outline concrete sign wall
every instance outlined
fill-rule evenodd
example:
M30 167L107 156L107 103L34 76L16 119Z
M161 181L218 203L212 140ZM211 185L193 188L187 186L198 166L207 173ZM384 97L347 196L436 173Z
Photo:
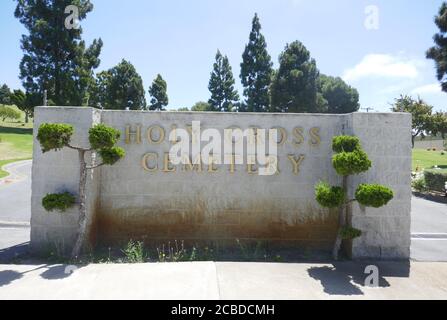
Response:
M411 117L407 114L371 114L327 115L301 114L253 114L174 112L101 111L89 108L63 108L50 107L35 109L35 127L44 122L73 124L76 131L73 143L88 147L88 128L100 122L122 131L120 146L126 150L126 157L112 167L102 167L90 174L88 184L88 207L91 241L104 245L121 244L131 239L160 244L175 240L183 240L187 243L218 242L222 246L235 244L235 239L250 241L264 241L273 246L329 250L335 238L337 226L337 212L321 208L315 201L314 186L321 179L337 185L341 183L331 164L331 142L334 135L346 134L359 136L363 146L373 162L373 168L368 172L350 179L355 186L362 182L386 184L395 191L395 199L385 207L378 209L367 209L354 205L352 209L352 222L354 227L364 230L363 237L354 241L352 248L353 257L409 258L410 226ZM77 223L77 208L62 214L45 212L41 205L41 199L48 193L67 191L77 194L78 172L77 153L70 150L41 154L39 143L35 141L33 167L32 229L31 236L33 248L40 249L54 245L65 247L73 244ZM267 162L254 164L249 161L250 152L239 158L239 153L225 148L225 142L238 144L238 138L227 134L229 129L239 129L243 132L261 132L249 128L266 129L266 135L248 136L242 139L246 151L250 139L265 141ZM201 145L199 155L192 147L184 162L176 164L169 153L181 139L176 136L185 131L189 140L198 139ZM204 151L213 140L218 140L219 157L200 157L200 151ZM276 161L274 171L266 174L264 169ZM269 144L269 128L275 140L274 148ZM273 150L278 154L272 161L271 155Z

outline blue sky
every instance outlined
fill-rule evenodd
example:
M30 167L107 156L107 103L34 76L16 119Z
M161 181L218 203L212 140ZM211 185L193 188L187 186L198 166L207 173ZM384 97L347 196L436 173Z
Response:
M182 0L92 0L96 8L82 23L84 38L88 43L100 36L104 42L99 71L113 67L123 58L132 62L142 76L146 91L158 72L168 81L169 108L190 107L197 101L208 99L209 93L207 87L214 57L218 48L230 58L238 89L242 93L239 78L241 56L251 28L251 21L255 11L259 15L270 53L277 68L279 55L286 43L298 40L304 43L316 60L321 73L343 77L348 83L359 90L362 108L372 107L378 111L388 111L390 102L401 93L419 95L438 110L447 110L447 93L441 93L435 76L434 63L430 60L425 59L425 51L433 44L432 37L437 30L433 20L442 2L433 0L378 0L374 1L352 0L227 0L223 1L197 0L186 1ZM19 63L22 56L19 39L26 31L13 16L15 2L11 0L0 0L0 31L2 42L0 53L0 84L5 82L12 88L20 87L19 72ZM365 20L371 16L364 12L371 5L378 9L378 30L365 28Z

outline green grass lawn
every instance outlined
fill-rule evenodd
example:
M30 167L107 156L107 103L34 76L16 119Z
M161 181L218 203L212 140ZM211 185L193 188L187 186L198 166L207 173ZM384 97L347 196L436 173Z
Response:
M413 160L412 167L414 172L418 166L420 170L427 169L432 167L436 165L439 166L447 166L447 151L443 156L440 151L429 151L422 149L413 149Z
M33 144L32 129L12 128L0 127L0 160L21 159L26 159L32 157L32 146Z
M14 121L0 119L0 179L8 175L8 173L2 170L1 167L7 164L18 161L30 159L32 158L33 137L32 118L28 124L25 124L23 111L22 116L20 120Z

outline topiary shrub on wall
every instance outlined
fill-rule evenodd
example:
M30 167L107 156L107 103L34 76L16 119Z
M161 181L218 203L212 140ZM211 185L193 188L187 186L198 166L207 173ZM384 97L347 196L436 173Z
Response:
M72 250L71 258L76 259L80 254L86 239L86 227L87 222L86 211L86 193L87 171L105 165L112 165L125 156L125 151L121 148L115 146L120 137L120 132L113 128L100 124L93 127L89 130L89 136L90 148L84 148L72 145L71 140L74 130L73 126L68 124L55 124L45 123L40 126L38 131L37 138L41 146L43 153L60 150L66 147L78 151L80 166L79 195L79 211L78 230L75 244ZM62 194L52 194L48 195L42 199L42 206L48 211L58 210L62 212L75 204L75 197L67 192ZM85 153L97 153L101 158L103 162L87 164L85 157ZM91 158L96 160L96 157Z
M76 201L75 196L70 193L66 192L65 193L55 194L49 194L45 196L42 200L42 205L45 209L46 211L50 212L55 211L64 212L68 209L74 206Z
M355 199L348 199L347 195L348 181L348 176L359 174L367 171L371 168L372 164L367 155L361 148L360 140L356 137L350 136L337 136L333 138L332 148L335 153L332 160L333 166L337 173L343 177L342 186L331 186L327 183L323 182L317 184L315 190L317 202L322 206L328 208L339 208L339 227L332 254L334 259L337 260L341 246L343 240L351 240L360 237L362 233L361 231L352 227L349 222L348 215L348 209L350 204L355 201L364 206L378 208L387 204L393 197L393 191L389 188L381 185L373 184L361 184L357 189L355 193Z

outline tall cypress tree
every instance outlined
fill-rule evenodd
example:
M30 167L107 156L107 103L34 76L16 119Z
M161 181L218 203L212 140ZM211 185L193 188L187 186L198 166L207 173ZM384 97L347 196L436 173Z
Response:
M219 111L230 112L235 110L238 106L239 95L238 94L234 87L235 82L230 64L227 56L223 56L218 49L216 56L208 88L211 93L211 97L208 102L210 105L210 111Z
M20 78L27 94L38 95L42 96L45 89L48 93L48 99L53 101L57 105L75 105L88 104L88 96L89 86L93 84L93 69L97 68L100 62L98 58L102 47L102 39L96 40L88 48L81 39L82 28L66 29L65 22L68 16L65 12L66 6L75 5L79 10L78 21L85 20L87 14L93 10L93 6L89 0L18 0L15 15L30 33L22 36L21 43L24 55L20 64Z
M246 46L242 58L240 79L244 88L244 93L245 100L241 107L240 111L253 112L269 112L269 88L271 81L273 71L271 58L267 51L267 45L264 37L261 33L261 25L257 14L255 14L252 23L252 29L249 38L249 42Z
M443 91L447 92L447 2L443 2L439 11L439 15L435 17L435 23L440 31L434 37L435 46L431 48L427 51L427 58L435 61L437 72L437 77L441 84Z
M167 85L166 81L162 78L160 74L159 73L149 89L149 92L152 98L151 99L151 105L149 106L149 110L157 110L164 111L169 102L167 92Z
M279 69L275 73L271 88L271 107L272 111L277 112L312 113L317 111L317 102L318 82L319 72L316 66L315 60L310 57L310 53L301 42L297 41L286 45L285 49L281 54L279 59L280 65Z

